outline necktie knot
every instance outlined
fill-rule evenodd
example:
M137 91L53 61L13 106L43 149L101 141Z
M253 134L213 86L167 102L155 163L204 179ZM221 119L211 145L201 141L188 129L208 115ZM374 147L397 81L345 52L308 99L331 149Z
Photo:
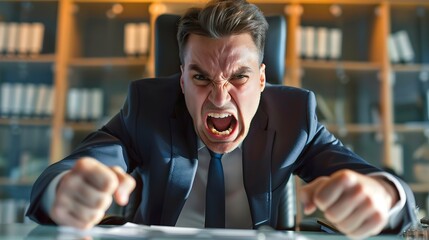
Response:
M212 159L220 160L222 158L223 154L212 152L214 151L210 150L209 151L211 158Z

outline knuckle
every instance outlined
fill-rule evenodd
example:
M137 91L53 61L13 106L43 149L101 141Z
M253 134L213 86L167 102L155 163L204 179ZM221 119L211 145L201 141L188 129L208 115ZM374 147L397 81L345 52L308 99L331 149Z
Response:
M339 180L344 181L349 181L355 177L355 173L351 170L347 169L342 171L339 173Z
M354 192L357 194L364 194L365 192L365 187L361 184L356 184L354 187Z
M62 209L54 205L51 210L50 213L51 218L55 221L61 220L62 218Z
M373 221L377 223L384 222L385 218L386 219L385 215L381 212L380 211L376 211L372 216Z
M107 194L99 198L96 204L96 208L100 210L106 210L111 204L113 200L111 195L107 195Z

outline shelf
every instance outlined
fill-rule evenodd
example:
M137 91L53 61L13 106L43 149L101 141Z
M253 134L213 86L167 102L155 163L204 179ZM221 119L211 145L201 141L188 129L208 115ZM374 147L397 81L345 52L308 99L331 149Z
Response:
M66 127L73 129L75 131L93 131L99 128L99 123L97 122L67 122L66 125Z
M70 61L70 66L73 67L134 67L132 66L139 67L144 67L149 59L146 57L117 57L101 58L95 57L93 58L75 58Z
M410 132L423 132L429 130L429 123L425 123L421 122L423 123L417 123L399 124L395 124L394 128L395 132L399 132L403 133Z
M5 3L12 2L10 3L21 2L29 2L33 3L44 2L51 2L56 3L59 1L57 0L0 0L0 3Z
M301 64L302 68L313 69L330 69L334 70L339 68L340 67L345 70L354 71L379 71L381 67L381 65L380 64L365 62L342 61L338 61L316 60L301 60Z
M1 177L0 180L0 186L6 186L4 185L11 186L32 186L34 182L34 178L33 180L25 180L21 179L17 180L12 180L8 178Z
M55 61L55 54L40 54L42 55L27 56L11 55L13 56L5 55L0 55L0 63L54 63Z
M425 71L429 71L429 64L393 64L392 67L393 71L398 72L416 72Z
M429 5L429 2L426 0L390 0L388 1L392 4L409 5Z
M154 0L74 0L75 3L150 3L154 2Z
M298 2L304 4L354 4L361 5L365 4L372 5L383 2L382 0L300 0L298 1L290 1L293 2Z
M25 126L51 126L52 122L52 120L48 118L47 119L43 119L25 118L0 118L0 126L20 125Z

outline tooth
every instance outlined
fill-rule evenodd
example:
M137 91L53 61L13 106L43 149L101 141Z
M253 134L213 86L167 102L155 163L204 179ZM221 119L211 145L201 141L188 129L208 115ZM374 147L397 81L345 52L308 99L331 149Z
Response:
M225 118L231 116L231 114L225 113L209 113L208 116L214 118Z
M232 128L230 126L229 129L225 130L221 132L220 132L213 127L212 126L210 130L212 131L212 133L219 135L228 135L232 132Z

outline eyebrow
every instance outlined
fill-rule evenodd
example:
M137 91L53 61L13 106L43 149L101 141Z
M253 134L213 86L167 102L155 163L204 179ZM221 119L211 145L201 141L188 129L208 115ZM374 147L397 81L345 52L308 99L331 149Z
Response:
M240 68L232 73L232 75L238 75L249 72L252 72L252 69L249 67L245 66L241 66ZM209 76L209 74L198 66L197 64L190 64L189 66L190 70L192 70L200 73L206 76Z
M249 72L252 72L252 69L249 67L245 66L241 66L240 68L233 73L233 75L237 75Z
M200 73L206 76L209 76L209 74L198 66L197 64L190 64L189 67L189 69Z

